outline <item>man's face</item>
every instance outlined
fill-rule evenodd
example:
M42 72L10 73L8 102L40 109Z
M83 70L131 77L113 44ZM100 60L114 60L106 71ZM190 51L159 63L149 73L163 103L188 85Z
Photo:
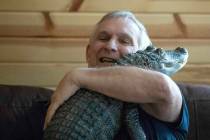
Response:
M96 30L95 35L90 41L86 51L86 56L89 68L90 67L97 67L110 66L113 64L113 60L119 59L122 56L129 53L133 53L137 51L138 49L138 42L139 30L136 24L131 21L130 19L120 18L110 18L112 19L107 19L101 23L99 25L97 29Z

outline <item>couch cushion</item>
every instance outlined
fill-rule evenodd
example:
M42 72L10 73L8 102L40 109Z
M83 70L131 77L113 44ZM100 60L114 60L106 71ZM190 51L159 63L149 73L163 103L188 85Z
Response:
M37 87L23 86L16 86L0 85L0 135L0 139L9 140L41 140L43 134L42 129L44 121L46 110L48 106L48 102L52 93L52 90Z
M178 84L181 90L183 95L185 96L188 106L190 117L190 128L188 138L190 140L202 140L209 139L210 137L210 132L209 134L210 126L210 86L208 85L189 84L180 83Z

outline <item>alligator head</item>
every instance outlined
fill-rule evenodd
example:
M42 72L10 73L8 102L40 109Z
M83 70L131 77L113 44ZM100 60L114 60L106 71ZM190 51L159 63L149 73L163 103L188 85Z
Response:
M186 64L188 57L188 52L185 48L181 48L179 47L174 50L164 50L160 48L156 48L153 46L148 46L145 50L141 51L137 51L137 52L133 54L129 54L124 56L118 60L116 62L117 65L132 65L143 68L158 71L168 75L171 75L175 73L179 70Z

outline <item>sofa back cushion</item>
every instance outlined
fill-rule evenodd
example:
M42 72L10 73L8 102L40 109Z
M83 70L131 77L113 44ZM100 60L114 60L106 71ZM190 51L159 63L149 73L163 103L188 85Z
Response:
M210 87L209 85L189 84L179 83L180 90L181 90L183 95L185 96L188 106L190 117L190 126L188 138L190 140L206 140L210 138Z
M16 86L0 85L0 139L3 140L41 140L42 138L43 133L42 129L44 121L46 111L48 106L48 102L52 93L52 91L47 89L35 87L23 86Z
M20 86L0 85L0 140L41 140L43 135L43 127L45 115L49 104L50 97L54 91L48 89L37 87L24 86ZM189 110L190 118L190 126L188 138L190 140L205 140L210 138L210 132L209 134L210 126L210 86L205 85L178 83L178 85L183 95L185 96Z

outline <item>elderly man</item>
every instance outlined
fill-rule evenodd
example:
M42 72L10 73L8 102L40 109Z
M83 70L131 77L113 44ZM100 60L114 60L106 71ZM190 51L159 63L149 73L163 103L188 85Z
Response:
M56 110L61 104L75 93L81 87L94 90L103 94L123 101L137 103L141 106L140 110L142 125L144 131L147 139L174 139L185 138L188 130L189 118L187 108L183 97L178 87L172 79L166 75L159 72L143 69L131 66L118 66L112 67L113 61L128 53L133 53L138 50L142 50L151 44L151 42L143 25L137 20L133 14L127 11L116 11L107 14L100 20L90 38L86 51L86 57L88 65L88 68L83 68L75 69L67 73L59 84L55 92L52 97L51 104L48 110L45 123L45 127L48 124ZM120 137L120 135L115 137Z

